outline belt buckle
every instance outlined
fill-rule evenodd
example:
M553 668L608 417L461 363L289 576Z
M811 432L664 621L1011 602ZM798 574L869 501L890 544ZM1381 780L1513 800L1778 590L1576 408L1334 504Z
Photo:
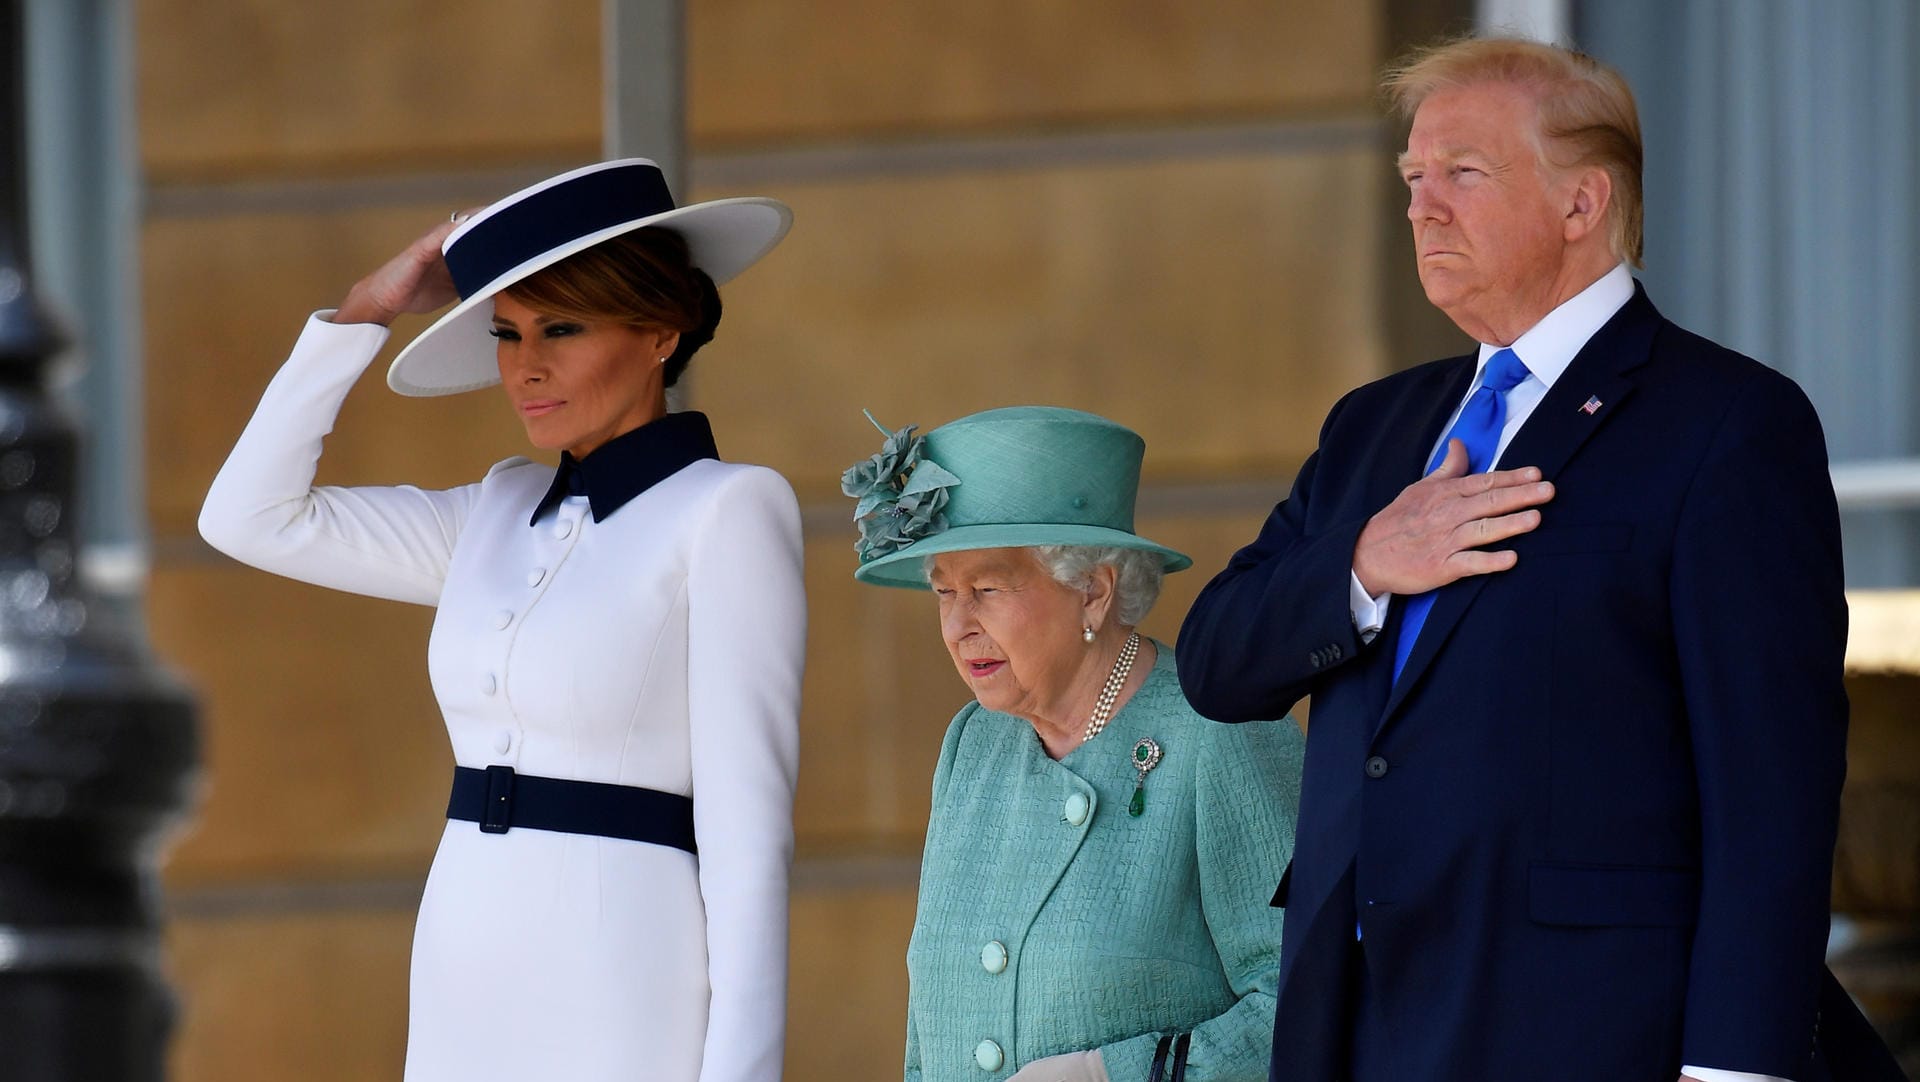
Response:
M508 832L512 824L513 798L515 772L512 767L503 765L490 765L485 770L486 780L485 797L480 817L479 828L482 833L501 834Z

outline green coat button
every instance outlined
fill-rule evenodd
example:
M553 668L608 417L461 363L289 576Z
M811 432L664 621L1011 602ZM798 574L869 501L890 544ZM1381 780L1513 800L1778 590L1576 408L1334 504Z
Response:
M1009 959L1009 954L1005 946L1000 941L991 941L983 947L980 953L980 959L983 969L990 974L999 974L1006 969Z
M976 1047L974 1051L974 1058L977 1066L983 1070L991 1072L998 1071L1004 1063L1004 1056L1001 1047L991 1040L982 1040Z
M1076 792L1069 796L1065 802L1063 810L1066 821L1074 827L1082 826L1087 821L1091 808L1091 803L1088 797L1083 793Z

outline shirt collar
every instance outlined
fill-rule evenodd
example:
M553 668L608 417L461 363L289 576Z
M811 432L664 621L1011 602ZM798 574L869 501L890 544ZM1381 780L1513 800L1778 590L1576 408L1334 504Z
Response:
M608 441L581 460L564 451L552 483L533 511L529 524L536 523L568 496L586 495L595 522L601 521L638 495L696 461L719 457L709 422L703 413L689 411L665 415Z
M1627 265L1623 262L1550 312L1509 346L1532 375L1550 389L1583 347L1633 296L1634 282ZM1502 347L1480 343L1474 386L1478 386L1488 360Z

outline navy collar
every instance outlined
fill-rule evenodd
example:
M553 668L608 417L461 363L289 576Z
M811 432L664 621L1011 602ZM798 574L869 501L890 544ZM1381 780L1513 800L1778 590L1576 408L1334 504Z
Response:
M665 415L615 438L578 460L564 451L552 483L533 511L529 525L536 523L567 496L586 495L595 522L602 521L633 498L698 460L719 458L708 419L701 412L689 411Z

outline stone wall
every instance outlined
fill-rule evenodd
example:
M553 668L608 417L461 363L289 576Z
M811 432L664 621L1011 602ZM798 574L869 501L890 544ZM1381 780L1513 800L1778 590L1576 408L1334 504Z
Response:
M933 757L946 721L966 697L941 648L928 597L857 586L839 471L877 443L862 406L893 427L1029 401L1089 408L1135 427L1148 441L1142 532L1194 554L1199 571L1174 577L1146 629L1170 641L1193 594L1279 498L1337 394L1387 369L1389 273L1392 170L1372 83L1405 2L1000 0L941 6L883 0L692 0L687 15L691 197L773 194L796 208L795 232L771 258L726 290L726 322L692 373L691 403L713 415L723 455L781 468L805 504L811 624L795 883L789 1078L886 1078L899 1068L905 951ZM446 214L599 155L600 6L587 0L334 0L138 1L139 133L148 191L143 260L149 507L157 557L148 600L156 645L202 692L211 771L203 807L170 861L171 966L186 1007L174 1072L184 1082L397 1078L413 908L440 827L451 760L423 666L429 611L326 592L248 570L210 552L192 532L199 498L306 315ZM495 394L403 401L370 378L348 401L321 467L325 483L462 483L523 446L518 424Z

